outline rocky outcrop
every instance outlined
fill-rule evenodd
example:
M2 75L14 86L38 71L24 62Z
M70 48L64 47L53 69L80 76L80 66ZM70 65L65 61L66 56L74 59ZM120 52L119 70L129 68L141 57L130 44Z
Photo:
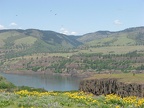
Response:
M85 79L80 82L79 89L80 90L87 92L90 92L96 95L100 95L104 94L105 95L110 94L114 93L112 94L117 94L122 97L129 96L133 96L144 97L144 84L132 83L128 83L120 81L119 82L119 78L102 78L100 79Z

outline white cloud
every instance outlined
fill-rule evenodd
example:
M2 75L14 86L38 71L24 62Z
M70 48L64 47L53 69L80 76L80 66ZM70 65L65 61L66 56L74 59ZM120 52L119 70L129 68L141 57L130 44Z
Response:
M0 30L5 29L7 29L2 25L0 25Z
M117 25L121 25L122 23L120 20L116 19L115 21L114 19L114 24Z
M63 34L69 35L69 31L65 30L64 29Z
M75 32L71 32L71 36L72 35L78 34Z
M14 22L10 23L10 26L16 26L18 25Z
M64 34L68 35L69 33L70 32L66 29L62 27L61 29L60 27L60 31L63 35Z
M73 31L73 32L68 31L67 29L62 27L61 29L60 27L60 33L67 35L73 35L77 34L77 33Z

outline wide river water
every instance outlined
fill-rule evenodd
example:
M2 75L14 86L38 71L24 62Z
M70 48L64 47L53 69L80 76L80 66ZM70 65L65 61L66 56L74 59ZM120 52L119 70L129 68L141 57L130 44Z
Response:
M65 91L74 90L78 90L80 79L78 78L66 76L56 75L46 75L48 74L44 75L45 74L39 75L24 75L10 74L0 73L0 75L4 77L9 81L16 85L17 86L26 86L38 88L44 88L45 90L52 91Z

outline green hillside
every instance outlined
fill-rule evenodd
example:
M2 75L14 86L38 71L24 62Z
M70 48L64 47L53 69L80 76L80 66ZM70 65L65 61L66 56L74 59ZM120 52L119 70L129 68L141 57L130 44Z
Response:
M33 29L28 29L26 30L0 30L0 49L1 53L2 53L7 57L15 57L20 56L37 53L41 53L56 52L64 52L71 48L77 47L77 46L81 44L80 42L75 39L63 34L58 33L51 31L45 31Z
M118 36L120 37L110 36L112 37L108 37L96 40L91 41L86 43L86 45L91 45L89 46L97 45L101 46L104 45L117 46L132 45L136 45L136 41L132 39L127 37L128 36Z
M37 40L37 38L30 36L22 38L21 38L14 41L14 44L17 45L25 44L30 45L34 44Z
M100 31L93 33L86 34L79 38L77 39L81 42L82 42L87 45L92 46L124 46L139 45L144 45L144 27L136 27L134 28L130 28L120 31L116 32Z
M75 52L80 53L99 53L99 51L104 50L106 46L107 47L105 51L110 52L116 52L117 54L117 51L109 50L110 48L121 46L125 49L126 48L122 46L129 46L135 47L133 46L139 46L143 47L144 43L144 27L137 27L133 28L129 28L121 31L114 32L106 31L100 31L92 33L85 34L81 36L75 36L71 35L69 36L59 33L52 31L47 31L34 29L20 30L15 29L11 30L0 30L0 54L1 58L5 58L3 57L10 58L17 57L39 53L65 53L69 52L69 53L73 52L72 56ZM133 48L133 50L127 50L129 51L133 51L138 50Z

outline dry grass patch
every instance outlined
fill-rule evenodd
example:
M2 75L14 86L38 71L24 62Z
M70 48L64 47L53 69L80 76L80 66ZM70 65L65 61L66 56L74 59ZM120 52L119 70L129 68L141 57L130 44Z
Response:
M110 78L118 78L120 82L121 81L127 83L140 83L140 84L144 83L144 74L137 74L133 75L132 73L123 73L119 74L96 74L95 76L88 78L85 79L97 79Z

